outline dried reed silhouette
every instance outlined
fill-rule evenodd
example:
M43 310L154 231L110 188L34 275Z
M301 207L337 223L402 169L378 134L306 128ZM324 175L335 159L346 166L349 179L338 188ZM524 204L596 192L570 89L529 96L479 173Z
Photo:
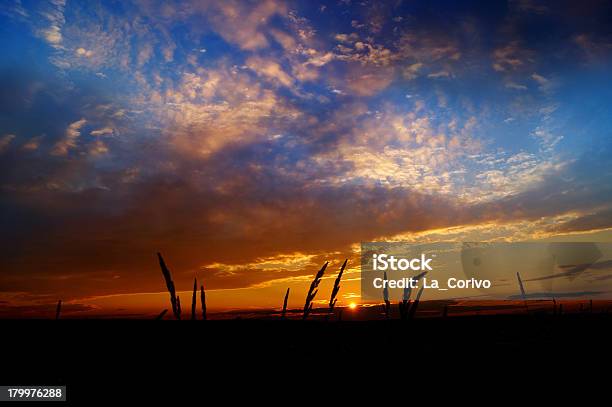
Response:
M203 285L201 285L200 288L200 295L202 314L202 319L205 320L207 319L206 310L206 302L205 291Z
M197 284L197 280L198 279L194 278L193 291L192 297L191 316L191 320L196 320L196 300Z
M519 272L516 273L520 290L521 294L521 296L525 301L526 297L526 293L524 287L523 282L520 276Z
M529 313L529 309L526 292L524 287L523 282L520 276L519 272L516 273L522 299L523 299L525 308L527 313Z
M420 302L420 299L424 290L424 286L422 286L419 290L415 299L409 311L409 316L408 314L409 319L413 319L416 314L416 312Z
M303 320L306 320L311 311L313 306L312 302L316 295L318 291L318 287L323 276L325 270L329 262L326 262L316 275L311 284L307 295L303 312Z
M399 303L399 307L400 317L401 320L407 320L409 308L410 306L411 286L409 285L404 288L402 299Z
M55 320L59 320L60 318L62 302L61 298L58 302L56 307Z
M287 290L284 299L282 311L281 315L281 319L285 319L286 315L287 306L289 293L290 292L290 288L287 288Z
M398 303L398 307L400 314L400 319L403 321L407 320L408 316L408 311L410 308L410 300L403 300Z
M164 309L160 314L155 317L155 320L162 320L166 313L167 313L168 309Z
M399 303L400 318L405 321L409 316L413 317L416 311L415 305L418 308L418 301L423 291L423 286L418 293L416 301L411 304L410 299L412 289L413 288L409 285L404 288L402 300ZM417 282L428 273L424 272L414 277L411 278Z
M335 305L337 301L337 298L336 298L340 288L340 283L342 276L343 273L347 264L348 259L345 259L344 263L342 265L339 273L334 283L334 287L333 287L329 303L329 315L333 314L333 312Z
M171 274L165 263L161 253L158 252L157 254L161 270L165 280L170 296L171 304L174 315L176 319L180 320L180 303L176 294L175 287L174 283L172 279Z
M389 299L389 291L387 285L387 284L385 284L383 289L383 296L384 302L383 309L385 314L385 318L389 319L391 309L391 305ZM385 283L387 282L387 274L388 273L384 272L384 279Z

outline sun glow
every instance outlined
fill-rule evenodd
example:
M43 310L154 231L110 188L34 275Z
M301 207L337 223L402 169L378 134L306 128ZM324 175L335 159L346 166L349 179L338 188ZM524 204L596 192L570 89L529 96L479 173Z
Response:
M353 302L352 301L349 305L349 307L352 311L353 310L357 308L357 304Z

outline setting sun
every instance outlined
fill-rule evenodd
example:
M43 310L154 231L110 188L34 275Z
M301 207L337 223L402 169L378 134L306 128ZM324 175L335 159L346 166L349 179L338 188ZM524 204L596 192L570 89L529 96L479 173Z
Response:
M352 302L349 304L349 308L353 310L357 308L357 304L353 302Z

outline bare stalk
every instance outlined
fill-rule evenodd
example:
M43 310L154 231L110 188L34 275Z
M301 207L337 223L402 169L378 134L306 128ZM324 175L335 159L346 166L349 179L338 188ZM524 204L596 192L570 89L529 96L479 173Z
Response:
M336 298L340 288L340 283L342 276L343 273L347 264L348 259L346 259L342 265L339 273L335 281L333 289L331 295L329 305L329 315L333 314L333 312L335 305L337 301L337 298Z
M176 319L180 320L180 307L176 293L174 283L172 279L171 274L165 263L161 253L157 253L158 258L161 270L165 280L168 290L170 294L170 297L173 313Z
M200 294L202 313L202 319L205 320L207 319L206 312L206 302L205 293L203 285L201 285L200 288Z
M197 284L197 280L198 279L194 278L193 291L192 297L191 316L191 320L196 320L196 300Z
M289 292L290 292L290 288L287 288L287 290L284 298L283 307L281 315L281 319L285 319L287 307Z
M385 314L385 318L389 318L390 314L391 306L389 299L389 292L387 284L386 284L385 284L383 289L383 296L384 302L383 309ZM387 282L387 274L388 273L384 272L384 281Z
M413 319L416 313L420 300L422 294L424 290L424 286L422 286L419 290L415 299L411 307L410 306L409 317L411 319Z
M316 275L311 284L307 295L303 312L303 320L306 320L308 316L311 311L313 306L312 302L316 295L318 291L317 287L320 283L321 279L328 264L328 262L326 262Z

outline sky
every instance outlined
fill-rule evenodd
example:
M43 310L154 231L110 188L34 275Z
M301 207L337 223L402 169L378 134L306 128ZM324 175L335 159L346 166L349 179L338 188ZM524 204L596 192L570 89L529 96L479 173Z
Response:
M167 296L155 253L162 252L181 291L189 292L194 276L208 288L210 309L280 307L287 286L292 288L290 306L301 306L311 278L326 260L331 264L321 290L323 303L343 259L350 258L338 305L359 300L359 242L383 240L434 241L563 239L611 241L612 213L612 5L605 1L329 1L63 1L10 1L0 5L0 206L2 261L0 276L0 315L37 315L52 309L60 297L73 314L156 312L167 305Z

